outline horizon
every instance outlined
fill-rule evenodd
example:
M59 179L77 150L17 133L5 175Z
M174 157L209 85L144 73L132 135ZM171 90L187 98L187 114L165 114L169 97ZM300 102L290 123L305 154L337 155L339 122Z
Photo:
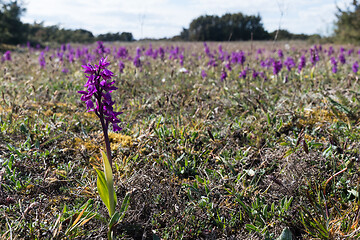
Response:
M240 12L246 15L260 15L265 31L272 32L278 29L286 30L294 34L318 34L322 36L328 36L332 34L335 20L336 5L343 9L351 5L352 0L325 1L321 0L306 0L299 3L294 0L269 2L265 0L254 0L250 3L246 2L235 3L229 0L197 0L174 1L166 0L150 0L144 3L138 0L134 0L130 2L110 0L104 1L100 4L93 0L88 1L82 0L62 0L52 3L53 7L48 10L45 0L33 0L24 4L26 11L21 19L26 23L39 23L43 22L44 26L51 26L55 25L67 29L85 29L96 35L109 33L126 32L132 33L135 39L141 39L152 38L156 39L169 38L180 34L183 28L188 28L192 20L203 15L214 15L221 16L227 13L236 13ZM68 12L77 12L77 15L68 15Z

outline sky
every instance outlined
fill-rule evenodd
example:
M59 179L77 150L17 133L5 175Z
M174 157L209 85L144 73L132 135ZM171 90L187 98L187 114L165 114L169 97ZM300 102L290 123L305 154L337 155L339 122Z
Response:
M332 34L333 24L336 18L337 6L343 9L351 5L352 0L100 0L23 0L26 11L21 20L26 23L43 22L45 26L56 25L68 29L85 29L90 31L95 35L107 33L131 32L135 39L171 37L180 34L183 28L188 28L192 20L202 15L216 15L220 16L226 13L236 13L240 12L247 15L255 15L260 14L264 28L270 32L279 28L288 30L293 33L318 34L326 36Z

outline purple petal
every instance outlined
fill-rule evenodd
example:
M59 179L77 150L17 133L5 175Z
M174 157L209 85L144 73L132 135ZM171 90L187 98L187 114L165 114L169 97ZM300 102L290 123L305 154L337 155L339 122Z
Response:
M92 100L88 100L86 101L87 109L93 109L94 108L94 104L93 104Z
M112 126L113 124L113 131L115 132L120 131L123 129L120 127L115 123L115 125L113 122Z

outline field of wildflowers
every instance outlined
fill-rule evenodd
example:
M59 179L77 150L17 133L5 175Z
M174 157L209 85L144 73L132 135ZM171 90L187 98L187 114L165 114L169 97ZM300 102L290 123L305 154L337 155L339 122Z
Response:
M305 42L218 42L198 43L163 42L105 43L99 42L93 45L66 44L55 48L35 48L24 46L2 53L0 63L0 239L256 239L360 239L359 212L360 85L359 80L360 46L312 45ZM101 179L112 188L107 192L114 195L111 200L107 200L101 187ZM105 164L103 174L103 161L109 162L112 170L111 182Z

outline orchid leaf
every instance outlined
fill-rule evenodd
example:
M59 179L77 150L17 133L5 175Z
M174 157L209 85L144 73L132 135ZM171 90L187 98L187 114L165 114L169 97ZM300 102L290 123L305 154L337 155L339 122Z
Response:
M97 189L100 196L100 197L107 208L110 213L109 195L108 189L105 178L105 174L101 171L97 169L95 169L97 173Z
M105 178L107 186L109 200L109 213L111 218L115 212L115 207L117 203L116 192L115 194L114 187L113 176L112 169L108 160L106 153L103 151L101 151L102 156L104 165L104 168Z

